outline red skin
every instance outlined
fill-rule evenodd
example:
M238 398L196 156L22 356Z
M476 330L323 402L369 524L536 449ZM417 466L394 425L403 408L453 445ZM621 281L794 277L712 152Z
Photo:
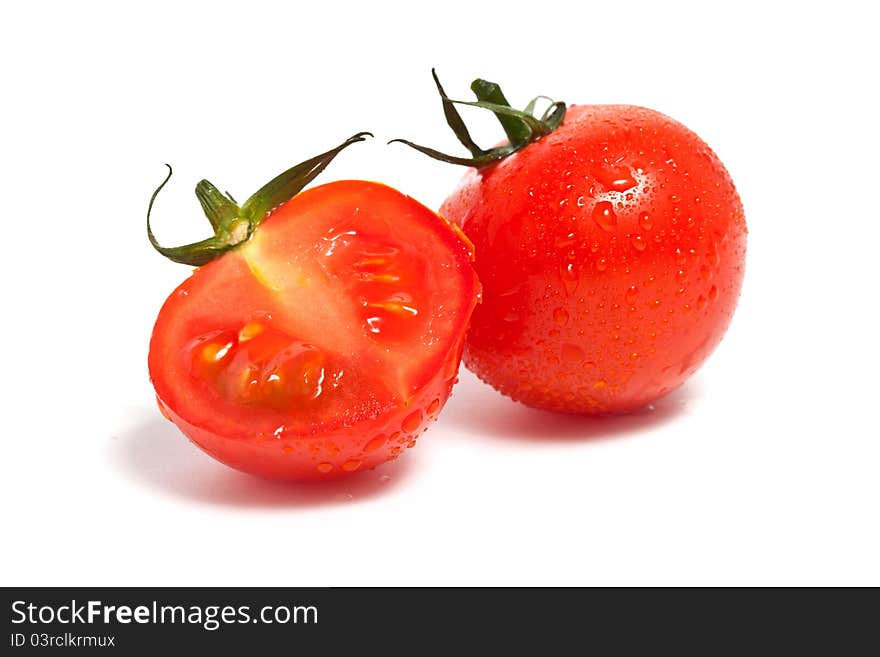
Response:
M198 269L169 296L157 318L150 346L149 369L162 412L199 447L230 467L269 478L296 480L330 478L373 467L399 455L435 419L448 398L457 374L467 322L479 296L479 285L471 265L471 251L458 230L419 203L386 186L371 182L343 181L308 189L275 210L258 228L252 240ZM218 362L203 359L205 336L233 345ZM401 298L419 314L386 312L368 304ZM262 375L261 383L245 387L251 367ZM276 371L287 388L273 388L266 377ZM251 338L242 328L255 325L262 332ZM316 379L316 362L326 367L326 376ZM371 277L376 274L394 274L395 281ZM382 330L371 333L368 317ZM376 263L388 252L387 266Z
M722 339L735 309L743 279L747 231L741 202L726 169L705 143L684 126L654 111L636 106L571 106L558 130L482 172L471 168L439 213L460 226L475 246L477 271L483 286L483 303L474 311L463 357L467 367L504 394L527 405L555 411L599 414L628 411L648 404L681 385L701 365Z

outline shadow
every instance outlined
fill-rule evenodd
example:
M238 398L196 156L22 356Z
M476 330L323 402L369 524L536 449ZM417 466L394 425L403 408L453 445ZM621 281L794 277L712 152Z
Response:
M230 507L291 509L358 503L388 492L405 480L414 464L413 455L408 453L403 458L381 465L374 470L357 473L342 479L302 483L273 481L239 472L216 461L196 447L171 423L156 414L156 418L141 418L129 429L118 434L112 442L113 460L122 476L167 495L204 504Z
M531 408L502 395L462 368L460 382L456 386L440 421L464 430L471 436L551 445L563 442L581 442L613 439L645 431L662 425L683 414L690 400L699 395L699 387L692 381L649 406L625 414L609 416L590 416L549 412Z

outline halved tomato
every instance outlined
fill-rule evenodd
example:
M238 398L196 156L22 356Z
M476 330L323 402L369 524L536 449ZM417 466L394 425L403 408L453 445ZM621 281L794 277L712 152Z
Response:
M479 294L479 284L472 268L469 244L446 221L416 201L385 185L361 181L340 181L306 190L271 211L249 238L199 268L171 294L158 315L150 344L149 369L161 409L197 446L231 467L271 478L302 479L329 477L369 468L400 455L440 412L456 380L466 326Z

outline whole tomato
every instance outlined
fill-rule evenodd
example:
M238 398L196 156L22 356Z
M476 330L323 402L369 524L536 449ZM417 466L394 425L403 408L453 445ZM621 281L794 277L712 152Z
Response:
M702 364L723 338L736 306L743 280L747 232L742 205L730 176L714 152L687 127L649 108L620 105L551 106L541 119L532 116L534 101L525 113L510 109L498 86L478 79L472 86L479 102L449 101L438 82L449 124L475 157L455 158L406 142L436 158L473 167L442 205L439 213L460 226L475 246L477 272L483 285L483 303L474 311L466 341L464 363L479 377L513 399L537 408L576 413L616 413L646 405L681 385ZM475 105L493 110L506 129L510 141L490 151L479 149L467 133L452 103Z

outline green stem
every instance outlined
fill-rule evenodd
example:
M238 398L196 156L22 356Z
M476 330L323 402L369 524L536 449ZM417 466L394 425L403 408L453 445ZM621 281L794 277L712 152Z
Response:
M471 85L471 89L479 101L500 106L511 107L498 84L481 79L475 79ZM499 121L511 144L517 144L528 140L531 134L529 127L517 117L495 113L496 117Z
M216 231L222 226L229 223L238 216L240 209L236 203L222 194L213 184L206 180L202 180L196 185L195 193L212 227Z

